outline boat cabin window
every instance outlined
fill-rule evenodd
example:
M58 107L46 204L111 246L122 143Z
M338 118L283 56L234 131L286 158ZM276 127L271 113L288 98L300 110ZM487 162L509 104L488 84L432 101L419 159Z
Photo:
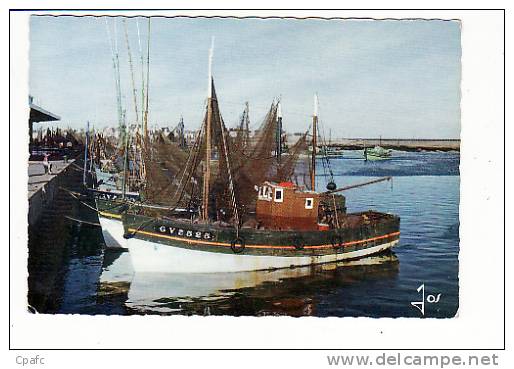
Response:
M276 188L275 191L275 202L283 202L283 189L281 188Z
M305 209L313 209L313 198L306 198L305 201Z

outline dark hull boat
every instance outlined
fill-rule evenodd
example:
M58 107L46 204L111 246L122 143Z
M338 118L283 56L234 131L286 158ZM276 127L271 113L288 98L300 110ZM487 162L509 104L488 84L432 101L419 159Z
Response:
M323 167L329 170L330 181L325 192L316 192L316 149L304 167L309 169L302 175L296 168L297 158L308 149L307 132L290 148L288 158L281 158L282 136L282 120L280 102L274 101L262 124L250 141L231 136L222 119L212 77L209 72L209 86L207 103L203 124L188 154L179 160L179 152L170 155L180 162L174 175L158 180L153 176L162 176L164 161L151 155L152 147L146 147L147 181L140 192L142 201L129 204L126 210L120 212L124 230L125 246L129 249L135 272L196 273L235 272L296 267L360 258L387 250L399 242L399 216L373 211L348 214L344 197L338 193L353 186L337 189L326 156ZM316 95L310 147L317 148L318 133L317 100ZM159 164L154 172L150 173L153 163Z
M375 161L378 160L383 160L390 159L392 154L392 150L390 149L386 149L380 146L376 146L373 148L365 148L363 154L365 160Z
M208 273L276 269L325 263L358 258L382 252L392 247L399 242L399 217L388 214L370 211L362 213L349 214L340 220L346 225L338 229L300 231L294 230L265 230L240 228L238 232L234 227L196 224L185 221L158 219L143 216L124 214L123 219L127 247L130 251L134 269L139 272Z
M89 189L89 193L95 200L98 217L101 228L105 246L110 249L125 249L126 239L123 237L124 233L121 214L128 209L128 202L132 202L139 201L139 194L135 193L125 193L125 199L123 199L123 193L119 190L103 190Z

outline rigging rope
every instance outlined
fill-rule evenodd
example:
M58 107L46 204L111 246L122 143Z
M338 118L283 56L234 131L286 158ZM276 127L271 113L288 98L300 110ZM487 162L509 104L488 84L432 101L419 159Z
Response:
M236 200L235 195L234 187L231 170L229 157L228 155L228 151L225 138L226 132L221 115L219 115L220 125L224 151L227 168L229 179L229 186L231 193L232 200L232 204L234 212L236 227L236 234L239 238L239 217ZM219 114L219 109L218 112Z
M127 27L125 18L124 20L123 18L123 22L125 38L127 48L128 58L131 75L132 86L133 92L134 103L136 122L136 133L139 129L139 116L138 109L137 94L137 90L135 84L134 70L133 66L131 49L130 48L130 44L129 40Z

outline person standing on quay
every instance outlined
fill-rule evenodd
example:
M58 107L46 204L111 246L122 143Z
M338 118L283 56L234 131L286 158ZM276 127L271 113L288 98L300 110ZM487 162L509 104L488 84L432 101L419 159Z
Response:
M49 159L50 154L46 153L44 154L43 163L45 174L52 174L51 167L52 166L48 159Z

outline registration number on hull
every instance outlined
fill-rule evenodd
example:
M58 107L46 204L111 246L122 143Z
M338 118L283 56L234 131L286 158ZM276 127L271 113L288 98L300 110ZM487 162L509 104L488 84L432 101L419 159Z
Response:
M97 199L107 201L112 201L116 200L123 199L123 196L115 193L98 193L94 195ZM126 201L135 202L139 199L137 195L127 195L124 199Z
M155 228L159 233L168 235L194 239L213 240L214 236L212 232L204 231L192 230L178 227L174 227L162 225L157 225Z

